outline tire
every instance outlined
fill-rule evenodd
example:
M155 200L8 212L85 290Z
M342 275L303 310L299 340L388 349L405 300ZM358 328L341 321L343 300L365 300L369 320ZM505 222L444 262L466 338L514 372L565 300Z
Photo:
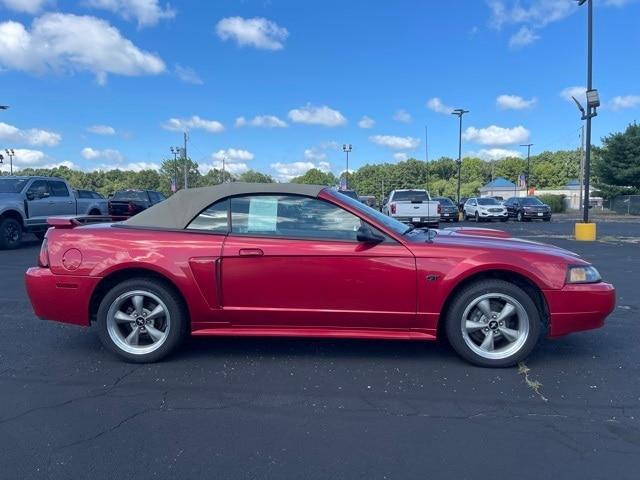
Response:
M94 209L89 212L90 217L91 216L96 216L101 215L101 212L99 210L95 209Z
M508 217L504 218L501 218L500 221L503 222L503 223L508 221Z
M187 310L180 295L167 283L159 280L147 278L134 278L122 282L112 288L102 299L98 309L96 325L100 339L106 348L128 362L137 363L149 363L158 361L175 351L188 334L189 322ZM142 312L137 310L135 297L142 297ZM116 311L120 317L116 321ZM155 313L160 307L161 313ZM134 334L134 327L138 333Z
M543 218L543 221L546 222L550 222L551 220L551 218Z
M0 221L0 249L15 249L20 246L22 239L22 225L16 219L8 217Z
M523 222L524 220L523 214L520 210L519 212L517 212L516 218L518 222Z
M478 223L480 222L480 218L478 213L476 210L475 215L475 222Z
M483 367L510 367L525 359L537 345L543 330L542 319L534 301L527 292L512 283L495 279L473 282L455 295L446 313L445 322L445 331L450 344L461 357L472 364ZM508 302L514 310L502 321L499 314ZM492 316L487 316L480 307L488 299L488 310ZM490 341L485 346L488 336Z
M39 241L43 241L45 237L46 233L46 231L38 231L33 233Z
M453 218L452 221L453 223L457 223L459 220L458 218Z

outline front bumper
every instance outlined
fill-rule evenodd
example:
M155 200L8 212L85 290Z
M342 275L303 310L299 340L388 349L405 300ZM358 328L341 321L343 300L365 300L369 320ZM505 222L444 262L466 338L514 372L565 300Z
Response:
M550 219L551 217L551 212L529 212L525 211L523 211L523 217L529 219Z
M550 326L549 337L556 337L579 331L594 329L602 327L606 318L615 309L615 288L610 284L601 282L592 284L568 284L559 290L547 290L543 292L548 304L550 315Z
M53 274L48 268L32 267L25 274L25 281L27 293L35 313L41 319L86 326L90 325L89 310L89 304L92 293L101 278Z
M478 211L479 217L482 218L496 218L494 219L508 218L508 213L506 210L501 212L496 212Z

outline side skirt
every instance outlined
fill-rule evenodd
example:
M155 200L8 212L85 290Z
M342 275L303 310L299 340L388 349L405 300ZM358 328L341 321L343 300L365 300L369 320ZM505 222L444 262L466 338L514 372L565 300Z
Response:
M436 340L436 331L418 329L408 330L362 329L333 329L311 328L288 328L276 327L272 328L258 327L242 327L238 328L204 328L191 331L193 336L240 336L263 337L295 337L318 338L343 338L366 339L409 340Z

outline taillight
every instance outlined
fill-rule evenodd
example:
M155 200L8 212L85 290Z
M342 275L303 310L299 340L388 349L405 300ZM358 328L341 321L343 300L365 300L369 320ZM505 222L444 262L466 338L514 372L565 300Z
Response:
M133 202L129 202L128 205L128 213L133 213L135 209L135 206Z
M397 208L396 210L396 205L395 203L391 203L390 206L390 210L392 214L396 214Z
M38 266L42 267L47 268L49 267L49 263L48 242L46 237L45 235L44 241L43 239L38 259Z

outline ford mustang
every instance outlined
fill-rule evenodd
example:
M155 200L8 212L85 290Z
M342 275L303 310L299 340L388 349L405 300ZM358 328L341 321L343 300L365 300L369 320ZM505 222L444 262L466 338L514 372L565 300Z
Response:
M444 336L461 357L479 366L508 367L527 357L541 338L601 327L616 303L614 287L602 281L597 270L574 253L548 245L512 238L504 231L476 228L439 230L413 229L333 189L310 185L230 183L212 187L185 190L123 222L85 223L82 218L52 217L36 266L26 271L26 287L37 317L84 326L93 325L105 346L129 362L156 362L175 350L186 336L285 336L378 339L429 340Z

